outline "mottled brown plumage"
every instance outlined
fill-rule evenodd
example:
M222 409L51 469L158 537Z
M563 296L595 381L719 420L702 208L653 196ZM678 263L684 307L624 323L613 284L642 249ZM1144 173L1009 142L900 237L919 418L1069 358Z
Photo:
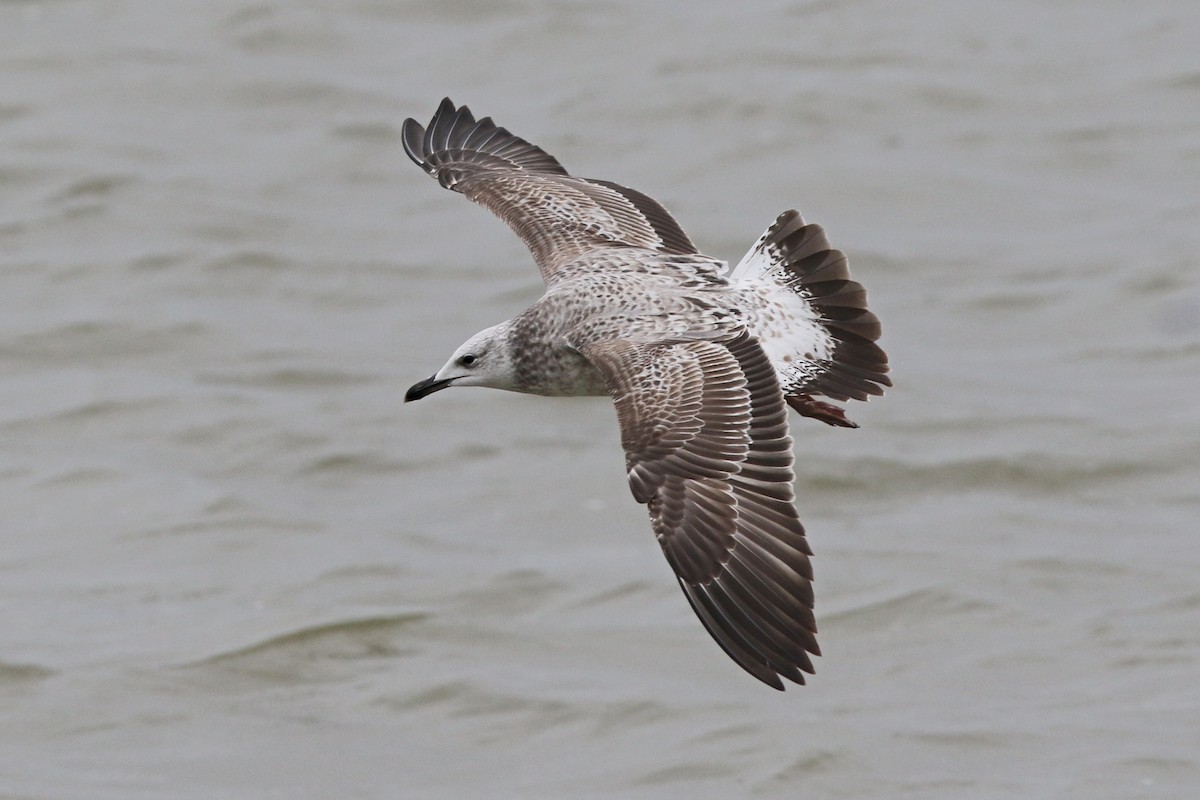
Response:
M466 106L458 108L446 97L426 130L411 118L405 122L402 140L408 156L447 187L463 194L503 219L529 247L547 285L553 283L557 269L598 248L623 245L670 253L697 253L694 245L660 204L639 192L604 181L571 177L555 158L485 118L476 122Z
M788 433L787 405L832 425L853 426L839 407L813 397L865 399L890 384L886 357L875 343L880 331L860 285L849 278L844 255L830 247L820 227L806 224L795 211L782 214L727 278L723 263L700 254L670 215L650 197L615 184L573 177L546 152L445 99L427 129L409 119L402 138L409 156L444 186L459 191L504 219L530 248L547 284L547 293L519 316L472 336L438 373L408 390L408 401L452 385L477 385L545 395L609 394L616 405L631 491L649 509L652 528L691 606L721 647L750 674L782 690L781 676L801 684L817 653L809 546L794 505L792 440Z

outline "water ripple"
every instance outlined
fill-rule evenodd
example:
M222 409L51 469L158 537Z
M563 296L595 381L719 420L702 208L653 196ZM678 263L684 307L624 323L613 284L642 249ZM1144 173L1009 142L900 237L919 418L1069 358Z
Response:
M318 679L323 673L322 667L330 663L376 659L387 659L410 654L415 650L410 640L409 629L431 618L424 611L341 620L304 627L284 633L270 636L256 642L179 665L182 669L217 667L244 675L266 680L288 682Z

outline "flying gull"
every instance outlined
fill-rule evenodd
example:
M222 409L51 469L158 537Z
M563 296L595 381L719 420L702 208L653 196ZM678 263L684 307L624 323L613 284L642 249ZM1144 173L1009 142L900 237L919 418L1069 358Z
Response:
M637 191L606 181L573 177L548 153L446 98L426 129L410 118L403 125L403 145L410 158L447 188L463 194L503 219L530 249L547 288L545 294L526 311L470 337L435 374L406 391L407 402L452 386L481 386L547 396L611 396L616 408L633 498L648 507L654 533L693 610L726 653L752 676L782 691L781 676L801 685L819 651L813 609L811 551L794 505L792 440L788 430L787 407L834 426L857 427L833 401L865 400L891 385L877 317L867 309L864 287L850 278L845 254L831 247L822 228L790 210L780 215L735 267L702 254L660 203Z

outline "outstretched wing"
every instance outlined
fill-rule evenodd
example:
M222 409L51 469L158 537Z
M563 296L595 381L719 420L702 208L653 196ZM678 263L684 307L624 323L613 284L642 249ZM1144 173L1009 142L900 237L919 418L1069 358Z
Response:
M780 676L804 684L803 672L814 672L809 654L818 655L808 545L793 503L793 460L784 399L774 371L758 342L744 332L729 342L697 341L651 344L612 340L581 345L581 352L599 369L616 404L633 497L648 505L654 532L691 605L711 635L738 664L760 680L782 691Z
M570 176L554 157L485 118L476 121L466 106L457 107L446 97L426 129L410 117L403 125L403 145L409 157L446 187L462 193L503 219L529 247L547 285L553 281L557 269L598 248L620 246L643 248L664 253L693 254L698 252L684 231L658 202L639 192L608 182Z

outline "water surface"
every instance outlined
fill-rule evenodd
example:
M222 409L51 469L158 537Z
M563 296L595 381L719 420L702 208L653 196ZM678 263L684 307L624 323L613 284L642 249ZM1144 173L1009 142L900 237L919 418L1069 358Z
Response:
M770 2L747 4L337 2L62 2L0 3L0 493L8 521L0 534L0 796L27 799L496 797L1185 798L1200 790L1200 587L1200 412L1200 58L1200 21L1191 2ZM850 409L857 432L796 419L799 505L814 547L823 656L811 684L779 695L747 677L718 650L688 609L626 484L611 404L460 391L404 407L403 389L433 371L466 335L514 314L541 292L530 258L500 222L427 179L404 158L398 132L405 116L428 117L445 94L544 146L576 173L625 182L662 200L708 254L735 260L782 209L798 207L846 251L883 322L897 386L886 398Z

